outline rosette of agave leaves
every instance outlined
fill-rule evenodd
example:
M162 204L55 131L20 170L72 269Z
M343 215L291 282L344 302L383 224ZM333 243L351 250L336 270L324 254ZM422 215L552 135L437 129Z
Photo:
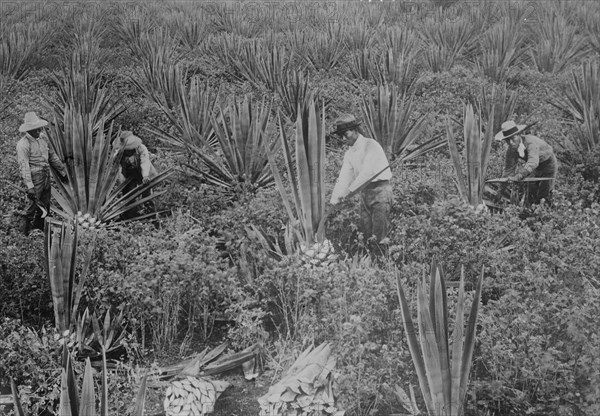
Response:
M94 230L120 219L121 214L137 208L151 199L158 197L166 191L154 192L149 196L141 197L144 193L169 177L174 171L168 170L153 178L149 183L139 186L128 192L123 192L128 181L117 184L120 168L122 149L113 149L111 143L119 136L119 131L113 128L113 123L105 127L103 119L96 120L93 115L79 113L70 109L65 111L62 120L55 119L49 134L51 145L61 160L65 161L68 183L57 180L52 189L52 195L58 205L52 207L53 211L65 220L70 221L75 219L82 228ZM152 213L132 218L139 219L156 215Z

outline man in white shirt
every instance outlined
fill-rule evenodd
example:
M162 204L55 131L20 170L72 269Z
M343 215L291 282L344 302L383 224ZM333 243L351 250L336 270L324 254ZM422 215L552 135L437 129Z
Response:
M390 181L392 175L387 158L383 149L376 140L364 137L360 130L360 122L352 115L343 115L336 122L336 130L332 133L341 137L350 147L345 153L342 167L331 197L331 204L338 204L350 193L362 187L361 196L361 230L367 240L374 235L378 243L387 242L387 235L389 228L389 218L393 197Z

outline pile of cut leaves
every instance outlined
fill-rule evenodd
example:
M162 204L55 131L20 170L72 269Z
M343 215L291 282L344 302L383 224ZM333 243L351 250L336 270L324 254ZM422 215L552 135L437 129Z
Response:
M261 408L260 416L279 416L324 415L343 416L345 412L337 409L333 392L333 385L334 381L333 372L337 359L332 355L330 344L324 343L313 349L311 346L303 352L279 382L270 388L267 394L258 399Z

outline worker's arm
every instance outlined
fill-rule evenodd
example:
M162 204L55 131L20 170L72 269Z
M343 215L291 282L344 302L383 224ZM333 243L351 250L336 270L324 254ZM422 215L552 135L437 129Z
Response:
M64 177L67 175L67 172L64 164L53 149L51 145L48 140L47 135L46 137L44 133L43 137L46 142L48 149L48 156L49 164Z
M531 143L527 148L527 153L528 157L526 163L517 175L519 180L531 174L539 165L539 161L540 147L538 143Z
M510 177L515 175L517 165L518 161L518 150L510 146L509 147L506 152L505 156L505 160L503 173L502 177Z
M337 181L333 190L330 202L331 204L335 204L339 203L341 198L345 197L350 192L348 188L353 179L353 171L351 165L349 161L348 153L346 153L343 162Z
M145 145L144 146L143 144L139 146L138 150L140 158L140 164L142 176L142 178L147 178L149 177L150 169L151 164L148 150Z

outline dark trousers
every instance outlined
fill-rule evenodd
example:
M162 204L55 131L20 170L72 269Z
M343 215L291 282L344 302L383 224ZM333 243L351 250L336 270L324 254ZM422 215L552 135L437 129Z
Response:
M124 187L123 192L125 194L131 191L137 187L142 184L142 180L143 178L140 170L132 170L128 171L123 171L124 175L126 179L132 178L131 182L130 182ZM130 219L142 215L141 209L140 205L134 208L129 210L122 214L122 219ZM155 210L154 202L151 200L143 204L144 209L149 213ZM146 190L148 191L143 192L141 196L143 198L147 197L151 195L151 190Z
M44 230L44 219L41 218L42 212L38 207L38 204L44 208L48 213L50 210L51 187L49 167L41 170L31 172L31 176L34 187L36 197L36 201L29 200L28 198L26 207L23 213L23 221L22 230L23 234L28 235L31 230L34 229Z
M389 229L389 216L391 209L393 198L391 183L387 180L374 182L366 186L361 193L361 231L363 232L365 239L369 239L374 235L378 243L387 236Z
M527 205L540 204L542 199L544 199L548 205L552 205L552 193L554 186L557 170L557 162L555 157L553 154L551 158L539 164L537 168L529 177L536 177L540 178L545 177L554 178L551 180L535 182L531 182L528 184L527 195Z

